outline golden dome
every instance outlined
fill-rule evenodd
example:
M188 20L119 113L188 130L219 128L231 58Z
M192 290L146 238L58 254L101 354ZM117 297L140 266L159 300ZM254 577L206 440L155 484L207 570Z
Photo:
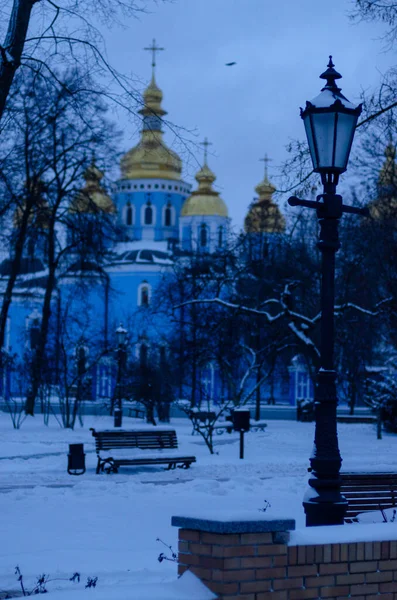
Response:
M198 189L192 193L190 197L186 199L182 207L181 216L217 216L228 217L228 212L226 205L219 195L212 187L212 185L216 179L215 175L208 166L205 158L205 163L195 177L198 183Z
M161 117L167 114L161 106L162 94L156 83L153 75L150 83L143 94L144 106L139 112L143 117L143 128L140 142L123 156L121 160L121 171L123 179L160 178L180 181L182 169L182 162L178 155L167 147L163 140L163 134L161 130L162 121Z
M376 200L370 204L369 208L371 216L374 218L385 218L393 216L395 218L397 214L397 165L395 161L396 155L396 147L391 143L389 143L386 148L384 154L386 158L379 174L377 186L378 192L378 196Z
M278 206L273 200L272 196L276 189L270 182L267 175L267 169L265 169L265 175L263 181L256 186L255 190L258 194L258 199L253 202L250 207L244 222L244 228L247 233L284 233L286 224L284 216L282 215Z
M155 81L154 74L149 85L143 93L144 107L139 111L141 115L151 114L155 113L156 115L161 116L167 114L161 106L161 104L163 97L162 91L160 89L157 85Z
M110 214L115 212L115 207L111 199L99 182L103 179L104 173L98 169L93 159L91 164L84 173L85 185L76 195L72 201L69 208L69 212L74 213L95 213L102 212Z

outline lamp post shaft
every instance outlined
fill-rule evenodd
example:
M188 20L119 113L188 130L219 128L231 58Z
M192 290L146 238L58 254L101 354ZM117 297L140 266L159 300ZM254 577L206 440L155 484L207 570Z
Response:
M318 246L322 254L321 305L321 332L320 367L318 371L315 392L315 435L313 452L310 459L311 471L308 490L303 503L307 526L343 524L347 503L341 494L339 473L342 462L338 446L337 425L337 406L336 375L333 358L334 350L334 308L335 286L335 256L340 246L338 233L339 219L342 214L342 198L334 194L324 194L322 203L318 205L317 211L320 227L320 232Z
M121 344L120 344L117 351L117 364L118 368L117 371L117 381L116 386L117 390L116 399L117 403L114 412L114 427L122 427L122 389L121 385L122 375L123 361L124 355L123 357L124 350Z

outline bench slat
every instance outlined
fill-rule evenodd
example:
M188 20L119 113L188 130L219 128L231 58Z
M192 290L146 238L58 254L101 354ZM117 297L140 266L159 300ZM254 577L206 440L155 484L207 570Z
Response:
M394 498L395 494L389 490L385 490L381 492L368 492L364 493L360 492L346 492L346 490L340 490L346 498L354 500L354 498Z
M348 500L349 506L355 506L355 507L360 505L377 506L380 504L382 505L386 503L391 503L392 505L394 500L392 497L382 498L378 498L374 497L376 498L359 499L355 499L345 498Z
M117 459L113 462L117 465L124 465L124 466L137 464L141 465L146 464L167 464L177 462L195 462L197 458L193 457L186 457L180 456L182 457L166 457L146 459L147 458L127 459Z
M371 481L379 479L383 481L383 480L388 479L392 479L397 481L397 474L388 472L370 473L372 474L364 473L356 473L344 472L340 474L340 476L342 481L349 480L354 480L361 479Z

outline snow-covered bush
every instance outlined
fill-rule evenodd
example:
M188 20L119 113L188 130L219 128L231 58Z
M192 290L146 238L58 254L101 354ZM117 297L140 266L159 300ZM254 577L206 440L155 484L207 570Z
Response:
M395 373L387 371L380 371L368 378L364 398L367 405L371 407L378 417L378 439L381 439L381 430L382 426L388 432L397 433L397 381Z
M303 422L310 422L314 421L315 416L314 411L314 400L308 399L297 400L297 420Z

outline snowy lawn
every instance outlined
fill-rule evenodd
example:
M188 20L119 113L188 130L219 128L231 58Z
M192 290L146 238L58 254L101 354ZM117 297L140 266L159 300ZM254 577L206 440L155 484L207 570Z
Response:
M171 425L176 428L181 454L197 456L197 463L187 470L166 471L161 467L123 467L117 475L95 475L96 456L89 426L98 429L112 428L112 419L105 417L85 417L84 427L71 431L60 429L54 418L46 428L40 415L27 420L20 430L13 430L9 416L0 412L0 599L4 598L4 590L18 590L14 568L18 564L28 587L33 587L36 576L45 573L55 577L70 577L76 570L82 574L82 583L56 582L47 585L52 597L80 599L84 598L133 600L138 599L206 600L212 597L191 574L176 581L176 564L166 561L158 562L157 557L162 552L169 553L157 538L177 549L177 530L170 525L172 515L213 516L251 511L253 519L264 514L259 510L268 502L266 516L295 518L298 528L304 526L304 515L301 503L306 486L308 461L312 448L314 424L289 421L268 421L266 432L248 433L245 437L245 460L239 460L239 436L234 434L215 435L216 455L211 456L200 436L191 436L191 425L187 419L174 419ZM339 424L339 435L344 470L396 470L397 436L387 435L379 442L373 425ZM68 443L85 444L87 473L79 477L69 476L66 471ZM96 589L83 589L88 576L99 578ZM123 427L139 427L141 422L125 417Z

